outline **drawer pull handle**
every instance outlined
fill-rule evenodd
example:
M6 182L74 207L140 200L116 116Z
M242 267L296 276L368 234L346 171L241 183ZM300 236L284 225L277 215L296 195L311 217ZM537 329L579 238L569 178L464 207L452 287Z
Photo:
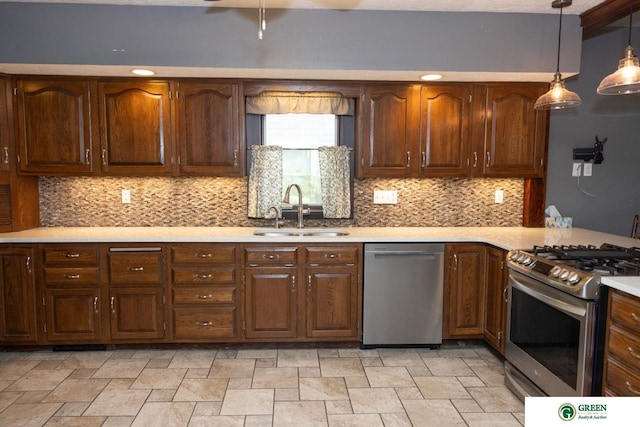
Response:
M207 294L209 295L197 295L198 300L199 299L203 299L204 300L213 298L213 295L211 294Z
M311 292L312 290L312 277L313 276L309 275L308 276L307 284L308 292Z
M201 258L211 258L212 256L212 254L210 253L198 253L197 252L196 257Z
M341 256L341 254L339 253L337 254L324 254L325 258L329 259L333 259L340 258Z
M630 383L629 381L625 381L625 385L628 390L632 393L636 395L640 396L640 391L636 390Z
M296 276L294 276L296 275L292 276L292 290L291 288L292 293L296 291Z
M633 357L637 359L640 359L640 354L636 353L633 349L633 348L629 346L627 349L628 353Z
M64 256L67 258L76 258L80 257L80 254L78 253L64 253Z
M196 278L201 279L208 279L212 278L212 274L196 274Z
M86 149L85 152L85 163L88 164L90 163L90 149Z
M506 286L503 290L503 299L505 303L508 303L508 289Z
M4 164L8 164L9 162L9 149L6 145L4 148L3 146L3 162Z
M110 300L110 304L111 312L114 313L115 313L115 297L111 297Z
M632 319L636 322L639 322L640 324L640 317L634 313L632 312L630 315Z
M98 297L96 297L98 296L94 297L93 306L95 312L97 313L98 311Z
M132 272L142 272L144 269L144 267L129 267L128 270Z
M195 322L197 326L204 327L213 327L214 325L212 321L206 322L202 322L196 321L198 322Z
M67 279L79 279L80 277L80 275L78 274L66 274L62 276Z
M264 257L262 258L272 260L279 259L280 257L280 255L276 254L266 254L262 256Z

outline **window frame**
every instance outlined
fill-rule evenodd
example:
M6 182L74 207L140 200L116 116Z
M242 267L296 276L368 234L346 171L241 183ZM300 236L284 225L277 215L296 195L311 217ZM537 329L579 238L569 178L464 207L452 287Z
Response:
M351 148L351 161L349 162L350 176L350 200L351 208L349 217L344 219L354 219L354 202L355 157L354 153L356 136L356 131L357 115L353 115L337 115L337 145ZM252 159L252 146L263 144L264 130L264 115L245 113L246 126L247 152L246 161L247 171L250 170ZM302 205L311 209L311 211L305 218L318 220L325 219L329 220L334 218L324 218L321 205ZM291 208L282 208L282 217L286 219L296 219L298 203L291 203ZM290 202L297 201L297 195L295 195Z

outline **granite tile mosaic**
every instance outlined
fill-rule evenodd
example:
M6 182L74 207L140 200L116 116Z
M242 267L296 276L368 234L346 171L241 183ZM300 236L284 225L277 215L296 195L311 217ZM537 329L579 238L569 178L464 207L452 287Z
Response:
M271 225L272 221L247 219L247 178L195 177L40 177L40 224L45 227L64 226L257 226ZM341 220L304 220L309 226L521 226L522 218L524 181L520 179L502 179L486 178L466 179L441 178L437 179L357 179L354 184L354 218ZM374 190L398 190L398 205L376 205L372 203ZM131 190L131 204L121 204L121 192L124 188ZM504 203L494 204L494 194L497 189L504 190Z

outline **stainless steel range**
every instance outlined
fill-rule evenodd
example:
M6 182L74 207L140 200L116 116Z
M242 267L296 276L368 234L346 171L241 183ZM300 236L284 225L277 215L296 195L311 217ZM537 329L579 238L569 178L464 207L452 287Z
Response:
M509 290L505 371L506 385L522 398L526 396L584 396L600 394L602 348L604 329L604 304L600 304L604 290L601 286L601 277L605 275L640 276L640 249L605 244L601 246L547 246L509 252L507 262L509 269Z

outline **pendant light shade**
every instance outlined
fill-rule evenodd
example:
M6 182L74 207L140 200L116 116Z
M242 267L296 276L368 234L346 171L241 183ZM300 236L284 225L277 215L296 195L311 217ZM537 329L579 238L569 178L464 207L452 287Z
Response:
M535 109L541 110L562 109L576 107L582 104L580 97L574 92L567 90L562 79L559 69L561 39L562 23L562 8L572 4L572 0L555 0L551 3L553 8L560 8L560 22L558 36L558 40L557 63L556 72L549 91L543 95L539 97L534 105Z
M624 53L624 57L619 62L618 70L604 78L597 89L597 94L608 95L619 95L636 93L640 92L640 65L638 57L635 55L633 47L631 45L631 36L633 9L633 0L630 0L630 7L629 31L628 40L628 45Z

